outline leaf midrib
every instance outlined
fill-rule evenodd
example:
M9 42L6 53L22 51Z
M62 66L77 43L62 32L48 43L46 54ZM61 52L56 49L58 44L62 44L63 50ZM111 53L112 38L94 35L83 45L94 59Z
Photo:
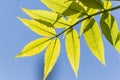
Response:
M97 52L98 52L101 59L102 61L102 56L99 54L101 54L98 47L96 46L98 45L96 39L93 29L92 27L91 31L92 29L92 34L94 39L93 39L95 43L96 49L97 47ZM95 22L94 25L96 24ZM94 27L94 26L93 25L93 27Z
M73 41L72 39L73 43L73 46L74 50L73 48L74 52L74 67L76 67L76 66L75 62L76 64L75 57L76 59L75 52L75 47L74 38L73 29L71 33L72 33L72 37Z
M46 40L43 42L37 45L36 45L29 49L24 51L21 53L19 54L23 54L39 46L52 39L50 38L47 40Z
M53 35L57 35L53 33L46 30L39 27L37 27L37 25L30 23L29 24L34 26L35 27L44 31Z
M54 49L57 41L57 38L56 38L53 46L52 53L54 53ZM48 71L49 67L50 67L52 59L49 61L50 64L48 64L48 67L46 71L47 71ZM51 55L52 57L53 59L53 54ZM48 72L44 73L46 74Z
M35 12L31 12L32 14L45 19L49 19L48 20L56 22L57 21L49 18L47 18L42 16L34 13ZM63 24L68 26L72 26L71 25L58 21L57 20L58 23ZM33 16L32 18L34 19ZM41 19L40 18L40 20L41 20Z

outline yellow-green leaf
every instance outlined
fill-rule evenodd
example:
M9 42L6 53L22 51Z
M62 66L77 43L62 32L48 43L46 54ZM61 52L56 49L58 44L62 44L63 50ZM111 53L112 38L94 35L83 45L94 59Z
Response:
M120 33L119 31L115 44L115 46L114 46L116 50L120 53Z
M94 56L104 65L105 65L104 54L104 48L102 38L99 27L98 26L98 25L92 17L91 19L88 20L90 20L88 25L88 22L86 26L85 24L84 35L84 37L87 44Z
M54 28L50 27L47 27L47 26L40 23L35 20L30 20L22 18L20 18L18 19L22 22L29 28L36 33L43 36L49 36L47 37L54 36L56 35L55 29L54 31Z
M112 6L112 2L111 4L110 0L104 0L104 8L106 9L110 9Z
M85 20L84 20L81 25L80 32L80 37L84 32L84 31L88 25L89 25L90 21L89 19Z
M78 17L82 16L81 13L85 11L84 10L81 5L78 5L80 4L74 1L62 0L41 0L45 5L53 11L61 14L65 16L69 16L68 17L72 16L72 19L74 14L76 16L77 14ZM79 15L80 16L78 16L78 15Z
M79 66L80 54L80 43L79 36L76 30L72 29L69 31L67 32L69 33L67 33L65 42L67 55L73 70L77 78Z
M49 39L51 38L39 38L41 39L37 39L33 41L32 41L27 45L25 46L21 52L21 54L20 52L17 56L16 54L16 58L22 57L33 56L39 54L41 52L47 47L51 40Z
M116 41L116 40L118 36L119 31L117 23L114 17L109 13L104 13L101 18L100 23L102 30L103 33L107 39L116 49L120 52L120 49L118 50L117 47L115 47Z
M86 12L86 14L87 14L89 15L85 15L87 16L98 12L98 9L95 9L85 6L84 5L81 1L79 4L83 7Z
M44 80L46 79L49 73L50 73L54 66L58 58L60 51L60 42L58 38L56 38L52 40L46 50L45 57L44 70Z
M104 9L103 4L101 0L80 0L80 2L81 2L86 6L90 8L99 9L103 9L103 7Z
M23 8L21 9L32 18L37 20L39 22L45 25L49 26L53 26L57 28L66 28L64 27L68 26L67 21L64 17L61 16L57 13L43 10L31 10Z

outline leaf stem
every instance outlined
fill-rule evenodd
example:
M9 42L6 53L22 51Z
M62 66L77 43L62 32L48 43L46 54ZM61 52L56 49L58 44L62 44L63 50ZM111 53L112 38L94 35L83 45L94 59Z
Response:
M103 13L111 11L113 11L120 8L120 4L119 6L114 7L110 9L108 9L101 11L98 12L90 15L80 20L74 24L69 27L58 34L56 36L52 37L52 39L59 36L65 32L72 28L76 25L87 19L97 15Z

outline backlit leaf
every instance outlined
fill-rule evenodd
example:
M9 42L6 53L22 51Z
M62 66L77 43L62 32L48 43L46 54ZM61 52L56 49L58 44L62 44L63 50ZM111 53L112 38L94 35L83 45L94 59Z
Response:
M20 52L17 56L16 54L16 58L22 57L33 56L39 54L41 52L47 47L51 40L48 38L39 38L41 39L37 39L31 42L27 45L25 46L21 52L21 54Z
M76 30L72 29L67 33L65 42L67 55L73 70L77 78L79 66L80 54L80 43L79 36Z
M56 62L60 52L60 42L58 38L56 38L52 40L46 50L45 57L44 70L44 80L45 80L50 72L54 66Z
M84 9L79 5L80 4L74 1L69 1L69 0L41 0L47 7L50 8L52 11L59 13L65 16L67 16L69 17L72 16L73 19L73 15L75 15L76 16L77 15L78 17L83 16L83 14L81 15L81 13L83 13L84 12ZM79 15L79 16L78 15Z
M88 24L87 22L87 25L85 25L84 33L84 37L87 44L90 49L95 57L104 65L105 65L104 54L104 48L102 40L102 38L99 27L98 26L98 25L92 17L91 19L88 20L90 20Z
M119 31L117 23L114 17L109 13L104 13L101 18L100 23L102 30L103 33L107 39L120 53L120 49L118 50L117 47L115 47L117 37L120 37L118 35Z
M79 4L83 7L86 12L86 14L87 14L89 15L85 15L87 16L98 12L98 9L91 8L86 6L81 2Z
M34 20L30 20L22 18L20 18L18 19L22 22L29 28L36 33L43 36L49 36L47 37L54 36L55 36L56 32L55 31L52 27L47 27L47 26L40 23Z
M57 13L43 10L31 10L23 8L21 9L32 18L37 20L39 22L45 25L49 26L53 26L57 28L65 28L65 27L70 25L67 24L67 20L61 16Z
M80 0L80 2L81 2L86 6L90 8L99 9L103 9L103 7L104 9L103 4L101 0Z
M110 0L104 0L104 8L106 9L110 9L112 6L112 2L111 4Z
M115 46L114 46L116 50L120 53L120 33L119 31L116 41Z
M80 32L80 37L84 32L84 31L88 25L89 25L90 21L89 19L85 20L84 20L81 25Z

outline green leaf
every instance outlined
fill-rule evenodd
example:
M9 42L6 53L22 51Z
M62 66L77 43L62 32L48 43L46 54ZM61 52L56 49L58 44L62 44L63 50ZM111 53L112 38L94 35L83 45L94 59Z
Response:
M90 8L99 9L103 9L103 7L104 9L103 4L101 0L80 0L80 2L81 2L86 6Z
M41 0L45 5L53 11L61 14L65 16L69 17L73 16L71 17L74 18L73 15L79 17L85 15L81 13L85 12L85 10L81 7L83 6L79 5L80 4L74 1L62 0Z
M116 50L120 53L120 33L119 31L116 41L115 46L114 46Z
M80 54L80 43L79 36L76 30L72 29L67 33L65 42L67 55L73 70L77 78L79 66Z
M45 80L50 72L54 66L58 58L60 51L60 42L58 38L56 38L52 40L47 48L45 55L45 59L44 68L44 80Z
M51 26L57 28L65 28L65 27L70 25L68 23L67 25L67 20L63 17L61 16L57 13L43 10L31 10L23 8L21 9L32 18L43 24L51 27Z
M110 9L112 6L112 2L111 4L110 0L104 0L104 8L106 9Z
M98 9L91 8L86 6L83 6L85 5L81 3L83 2L78 3L83 7L86 12L86 14L89 14L85 16L87 16L98 12Z
M99 27L98 26L98 25L92 17L90 20L89 18L89 25L87 22L87 25L82 25L85 27L84 30L84 37L87 44L90 49L95 57L104 65L105 65L104 54L104 48L102 40L102 38Z
M47 27L47 26L40 23L34 20L30 20L22 18L17 18L29 28L36 33L43 36L48 36L48 37L53 36L57 35L56 34L55 30L51 27Z
M115 19L112 15L108 13L104 13L101 18L100 23L102 30L103 33L107 39L120 53L120 49L117 49L117 47L115 47L116 41L116 40L118 36L119 31L117 23Z
M84 32L84 31L89 24L90 24L90 20L88 19L87 19L83 21L81 25L80 32L80 37Z
M26 46L25 46L21 52L21 54L20 52L17 56L16 54L16 58L22 57L33 56L39 54L41 52L47 47L51 40L49 39L51 38L39 38L41 39L37 39L31 42Z

